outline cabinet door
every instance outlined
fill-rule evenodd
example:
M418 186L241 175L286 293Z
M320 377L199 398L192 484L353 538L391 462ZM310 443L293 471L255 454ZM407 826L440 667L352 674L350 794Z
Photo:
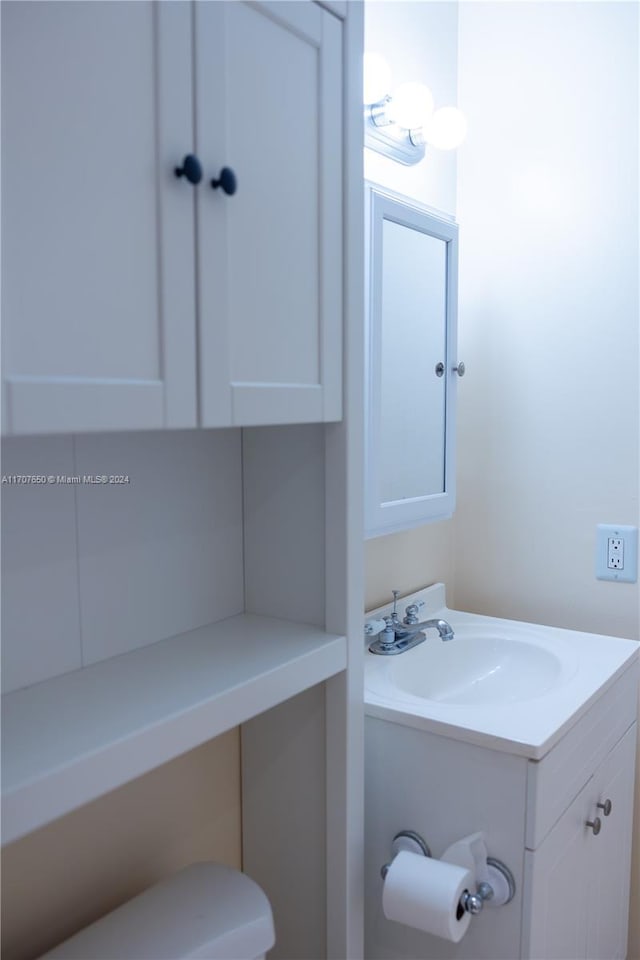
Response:
M188 3L122 2L3 2L2 7L2 293L5 432L34 433L195 425L194 199L192 186L174 176L174 168L193 145L191 82L191 14Z
M523 957L535 960L580 960L586 956L588 901L586 892L593 848L601 838L595 837L585 824L593 812L593 792L591 779L556 824L536 852L526 851L525 860L523 935Z
M622 960L626 957L629 899L634 776L637 724L633 725L600 766L536 851L527 851L525 857L525 914L523 918L523 957L539 960ZM586 823L595 821L598 816L602 828L596 836ZM596 805L611 800L611 812L608 817Z
M198 149L208 180L198 192L198 259L201 424L208 426L335 420L341 417L341 311L342 291L341 89L342 53L340 21L312 2L268 3L223 2L196 4L196 132ZM209 185L227 165L237 177L237 192L231 196Z
M635 723L599 768L592 783L591 796L591 814L601 818L602 829L593 846L593 858L588 875L590 886L588 897L588 932L586 956L592 960L624 960L627 951L634 779L636 744L636 725ZM605 817L603 810L596 807L597 803L604 803L608 798L611 802L611 814Z

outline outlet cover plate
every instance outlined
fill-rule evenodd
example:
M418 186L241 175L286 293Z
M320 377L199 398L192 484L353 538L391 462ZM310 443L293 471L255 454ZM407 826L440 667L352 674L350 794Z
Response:
M638 532L638 527L628 525L598 524L596 538L596 579L632 583L637 582ZM623 539L623 566L619 568L610 568L609 563L609 543L610 539Z

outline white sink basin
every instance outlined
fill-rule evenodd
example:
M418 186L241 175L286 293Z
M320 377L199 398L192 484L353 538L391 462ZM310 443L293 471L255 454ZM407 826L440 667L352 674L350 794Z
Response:
M394 656L365 654L365 710L367 715L534 759L540 759L589 706L591 702L635 660L638 648L637 642L547 626L476 615L447 608L444 587L439 583L402 599L402 605L421 602L420 619L441 618L451 623L455 639L442 642L434 629L427 630L427 639L416 647ZM367 618L378 619L391 613L390 605L369 612Z
M503 704L532 699L540 696L562 681L567 674L567 665L554 653L533 643L498 635L481 627L474 629L467 626L457 629L454 640L443 642L429 632L427 641L412 651L413 656L400 655L395 657L390 665L390 679L399 689L417 697L448 704Z

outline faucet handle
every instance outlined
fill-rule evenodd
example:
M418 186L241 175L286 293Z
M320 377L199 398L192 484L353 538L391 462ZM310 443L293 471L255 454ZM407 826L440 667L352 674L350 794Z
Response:
M400 594L400 590L392 590L393 600L393 607L391 613L387 619L393 624L399 624L399 618L397 612L397 601Z
M385 630L388 626L385 619L376 619L365 622L364 630L365 636L374 636Z
M419 621L418 611L425 606L425 601L419 601L419 602L408 605L405 610L405 616L403 620L403 624L410 625L417 624Z

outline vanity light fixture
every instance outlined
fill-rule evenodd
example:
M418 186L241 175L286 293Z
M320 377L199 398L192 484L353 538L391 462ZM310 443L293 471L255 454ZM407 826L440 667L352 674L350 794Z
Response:
M424 158L426 144L445 150L456 149L466 137L467 123L463 113L457 107L443 107L434 111L433 95L426 85L414 82L407 82L400 85L390 95L391 81L391 71L385 60L378 53L364 53L364 85L363 94L365 114L365 146L405 165L414 165Z

